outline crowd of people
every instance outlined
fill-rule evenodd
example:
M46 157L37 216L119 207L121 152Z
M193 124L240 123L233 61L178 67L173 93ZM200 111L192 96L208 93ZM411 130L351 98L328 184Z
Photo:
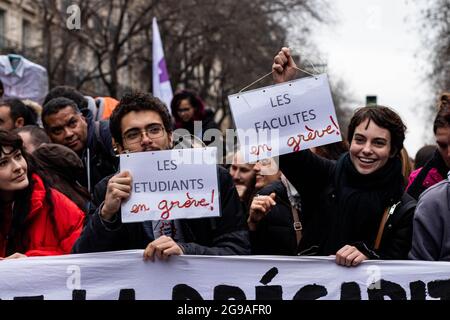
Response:
M207 129L218 129L212 114L194 91L184 90L176 93L171 104L171 111L157 98L145 93L130 93L109 105L107 114L96 109L95 100L68 86L59 86L48 92L42 107L28 105L19 99L11 98L0 101L0 259L23 258L29 256L139 249L144 249L144 260L166 259L174 255L333 255L338 265L353 267L368 259L405 259L450 261L450 185L448 174L450 167L450 118L449 93L441 96L433 128L437 146L426 146L418 152L413 166L404 147L406 127L400 116L392 109L384 106L364 106L355 111L350 121L347 138L342 142L283 155L277 158L245 163L240 152L232 152L230 165L217 165L221 216L212 218L164 220L123 224L121 217L121 205L132 193L133 172L119 170L118 154L167 150L174 148L174 129L183 129L202 140ZM280 83L296 79L297 68L288 48L282 48L274 58L272 66L274 81Z

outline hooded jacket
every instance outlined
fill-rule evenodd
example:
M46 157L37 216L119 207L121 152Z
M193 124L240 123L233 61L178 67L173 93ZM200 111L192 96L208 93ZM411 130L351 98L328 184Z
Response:
M85 174L80 177L80 183L92 193L93 189L97 183L101 181L103 178L116 172L118 165L118 161L114 153L111 134L109 128L109 120L94 121L92 113L87 109L83 109L82 112L88 124L88 130L86 147L81 157L85 170Z

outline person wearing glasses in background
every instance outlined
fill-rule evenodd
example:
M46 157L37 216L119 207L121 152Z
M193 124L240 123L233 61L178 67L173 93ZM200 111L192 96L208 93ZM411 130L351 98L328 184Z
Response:
M90 219L83 232L73 249L73 253L81 253L145 248L144 258L154 260L155 256L160 259L166 259L173 255L191 254L202 255L244 255L250 253L250 245L245 223L245 218L233 180L229 174L224 168L217 166L220 197L221 217L210 218L149 221L123 224L121 220L121 203L130 197L131 192L132 176L130 172L124 171L102 180L95 188L93 202L98 208ZM158 99L148 94L140 93L126 94L111 115L110 122L111 133L117 145L119 153L128 153L167 150L172 148L173 144L171 118L166 106ZM160 228L163 223L165 228Z
M44 105L42 115L43 126L53 143L60 144L72 149L80 158L83 162L86 174L80 177L79 183L85 187L92 193L93 187L103 178L117 171L117 162L112 145L112 141L108 121L95 122L91 120L87 120L82 114L78 106L73 100L63 97L59 97L50 100Z

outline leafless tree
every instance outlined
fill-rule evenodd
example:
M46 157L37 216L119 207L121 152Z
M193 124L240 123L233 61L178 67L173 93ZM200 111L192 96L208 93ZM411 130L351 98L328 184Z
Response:
M437 97L444 91L450 91L450 4L449 0L434 0L423 3L421 12L423 21L420 25L424 43L424 47L428 49L428 59L432 66L431 71L426 75ZM432 113L434 114L436 106L432 106Z
M273 57L282 45L296 42L310 45L312 23L323 23L330 19L329 0L255 0L251 1L233 0L93 0L75 0L69 3L79 5L81 16L81 28L73 30L67 28L66 23L68 16L63 1L37 0L36 5L42 21L44 40L43 61L49 72L51 86L62 84L72 85L89 94L120 97L127 88L151 91L151 68L152 18L157 17L165 49L165 55L173 88L194 88L220 116L219 123L229 116L227 96L239 90L270 71ZM269 76L257 86L272 83ZM295 30L293 37L288 38L289 30ZM343 91L337 88L336 95Z

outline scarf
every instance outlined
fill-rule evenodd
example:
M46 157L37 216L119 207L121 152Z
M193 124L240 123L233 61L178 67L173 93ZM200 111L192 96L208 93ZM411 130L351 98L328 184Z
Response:
M351 161L349 153L345 153L338 161L335 176L335 184L338 202L336 221L331 244L336 247L332 249L334 253L346 244L350 244L361 241L369 246L373 246L384 211L388 207L400 201L403 191L403 178L401 170L401 162L398 157L390 158L384 166L371 174L363 175L358 172Z

